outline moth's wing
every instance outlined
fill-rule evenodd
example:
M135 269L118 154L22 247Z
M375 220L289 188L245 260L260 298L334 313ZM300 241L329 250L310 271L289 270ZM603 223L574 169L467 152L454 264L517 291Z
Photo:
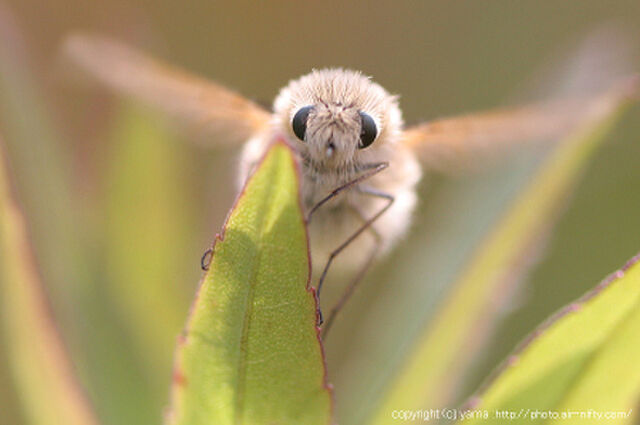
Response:
M209 139L212 144L225 145L241 143L268 124L270 117L269 112L237 93L220 85L158 61L141 52L109 38L90 35L73 35L66 40L63 47L64 55L87 71L101 82L120 92L124 93L160 109L208 133L213 133L217 137Z
M605 92L589 97L567 99L528 105L506 109L500 109L448 118L439 119L410 127L403 132L402 143L411 148L428 168L440 171L450 171L473 167L478 162L527 143L546 143L556 141L582 125L603 116L619 105L626 99L638 96L638 76L633 76L619 82Z

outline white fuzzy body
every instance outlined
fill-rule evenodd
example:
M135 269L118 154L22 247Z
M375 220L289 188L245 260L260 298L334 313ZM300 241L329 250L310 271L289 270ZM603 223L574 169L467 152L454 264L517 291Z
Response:
M302 172L302 200L306 212L336 188L356 178L374 164L388 162L388 168L360 183L360 187L386 193L394 197L392 206L372 224L373 229L381 239L378 254L386 253L408 229L416 202L415 186L421 176L420 167L412 151L399 142L403 124L401 114L395 97L390 95L381 87L359 73L341 69L318 70L291 82L283 89L275 100L273 119L268 129L252 138L246 143L242 153L239 180L243 184L252 168L262 157L270 143L279 135L284 136L299 156ZM352 187L322 206L313 214L309 228L312 257L315 269L323 266L330 254L364 223L363 218L372 217L387 204L387 200L362 193ZM341 256L340 269L354 269L364 262L375 245L374 232L367 231L355 240ZM374 119L378 132L376 139L370 146L359 150L361 124L359 111L366 112ZM293 132L291 123L294 115L301 107L313 105L315 110L309 115L305 140L299 140ZM335 148L327 149L329 140Z

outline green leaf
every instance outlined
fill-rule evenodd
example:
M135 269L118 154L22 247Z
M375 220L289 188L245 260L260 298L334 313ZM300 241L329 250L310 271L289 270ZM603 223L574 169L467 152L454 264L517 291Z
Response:
M4 24L0 26L0 123L6 143L5 147L13 168L18 173L14 183L19 191L24 210L30 222L35 242L34 246L41 259L41 268L48 277L47 284L51 286L56 303L61 303L61 315L77 308L73 303L63 304L77 295L80 286L88 280L87 261L76 230L81 223L79 204L72 191L73 169L70 151L66 150L55 124L42 85L29 60L30 48L22 42L25 38L19 28L10 24L16 21L6 8L1 9L0 18ZM65 319L65 328L74 326L73 321Z
M498 410L521 413L527 423L563 424L570 423L584 423L585 419L579 414L622 412L622 419L629 419L640 398L640 369L637 364L640 356L640 255L635 257L622 269L612 275L583 297L561 310L531 334L507 360L495 380L479 395L472 400L475 408L492 412ZM532 415L535 410L543 412L551 411L559 415L556 419L548 419L541 414L535 419ZM570 418L565 417L570 412L574 412ZM502 418L505 423L514 422ZM486 423L483 419L476 423Z
M621 107L630 95L626 85L621 91L616 90L603 100L603 114L600 118L569 139L560 144L545 162L473 254L454 283L453 288L441 305L433 320L417 339L405 365L392 384L372 423L381 424L388 423L394 410L403 409L420 409L426 406L443 406L450 402L451 396L461 381L471 360L469 353L495 318L496 293L507 298L513 286L527 270L535 251L549 231L558 211L599 144L621 114Z
M193 272L193 283L198 275L197 255L189 251L188 235L195 233L195 225L189 227L192 209L185 191L185 175L189 165L182 146L170 137L171 133L155 115L136 105L127 104L118 111L108 147L106 172L104 177L105 199L103 204L105 249L103 256L106 265L104 273L105 294L125 327L123 331L127 337L122 343L127 349L121 354L135 364L136 375L123 376L120 384L134 390L135 397L122 390L109 396L121 395L114 401L124 413L119 414L119 419L141 423L157 423L161 409L167 404L166 377L170 376L176 335L180 332L190 302L193 285L178 285L188 272Z
M25 220L20 209L11 195L3 157L3 147L0 142L0 320L3 327L2 336L7 339L0 344L5 348L15 387L18 393L25 416L31 424L42 425L55 424L88 425L98 423L75 376L56 327L51 319L51 315L28 238Z
M87 226L89 219L95 216L92 203L77 196L77 183L82 179L74 178L75 165L68 145L69 138L60 136L43 84L30 61L31 50L16 18L7 7L0 7L0 125L4 138L6 153L16 177L11 181L20 197L22 212L29 223L29 235L41 274L46 277L44 284L61 332L77 366L78 374L83 380L100 416L104 417L109 408L105 406L103 394L118 394L112 383L120 381L113 378L115 366L120 364L121 357L113 354L122 338L105 336L113 327L113 318L104 313L104 299L100 298L98 303L88 303L87 294L96 288L99 278L92 274L94 259L98 257L91 227ZM3 407L1 417L11 422L11 406ZM122 416L114 415L114 422L122 422ZM112 351L106 353L104 346L112 347ZM0 351L8 349L0 343ZM100 378L105 385L97 383Z
M297 171L289 148L279 142L271 148L264 160L243 190L228 218L221 236L217 238L210 267L201 284L183 340L179 344L174 378L172 424L329 424L331 417L331 396L325 380L326 375L322 350L315 325L316 307L314 294L308 285L310 272L307 237L299 199Z

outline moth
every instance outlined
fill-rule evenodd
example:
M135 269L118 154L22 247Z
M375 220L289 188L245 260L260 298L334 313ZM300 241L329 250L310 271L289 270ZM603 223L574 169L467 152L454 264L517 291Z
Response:
M132 48L107 38L77 34L66 41L65 51L71 58L99 80L116 90L133 96L214 133L212 145L242 145L237 183L241 186L274 138L283 137L294 150L301 165L301 195L308 222L314 273L319 273L317 292L319 296L328 270L336 256L348 248L348 259L342 262L344 271L350 271L355 276L338 305L333 309L325 326L326 331L370 264L393 248L409 228L417 199L416 188L424 170L440 170L459 165L471 165L484 155L528 142L557 139L576 127L605 113L627 92L618 87L594 96L556 100L524 106L439 119L405 128L397 97L360 72L340 68L315 70L291 82L276 96L272 112L226 87L160 62Z

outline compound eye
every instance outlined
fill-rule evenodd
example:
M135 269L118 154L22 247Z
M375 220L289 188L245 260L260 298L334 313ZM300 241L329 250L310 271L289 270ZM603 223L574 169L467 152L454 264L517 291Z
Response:
M361 131L360 136L361 142L358 147L361 149L365 148L372 144L375 139L377 135L377 128L375 122L371 116L363 112L359 112L361 120Z
M305 106L297 111L292 120L292 128L294 133L301 141L305 141L305 135L307 126L307 122L309 114L313 109L313 106Z

